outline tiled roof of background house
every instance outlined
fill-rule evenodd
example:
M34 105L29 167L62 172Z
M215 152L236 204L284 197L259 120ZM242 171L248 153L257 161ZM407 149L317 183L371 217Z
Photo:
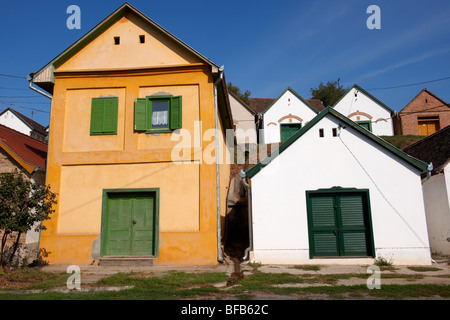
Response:
M305 99L308 103L314 107L318 112L320 112L325 109L325 107L320 99Z
M448 126L426 137L403 149L403 151L410 155L427 163L433 162L433 167L432 174L436 174L441 172L450 159L450 126Z
M278 99L272 98L248 98L248 99L250 103L249 108L253 110L256 113L263 113L273 102L277 100ZM306 101L311 105L319 112L325 109L324 105L320 99L305 99L305 101Z
M262 113L277 99L273 98L248 98L249 103L250 103L249 107L256 113Z
M11 156L23 166L30 173L35 169L41 169L45 170L46 166L47 150L47 144L43 142L21 133L3 125L0 125L0 147L6 151Z

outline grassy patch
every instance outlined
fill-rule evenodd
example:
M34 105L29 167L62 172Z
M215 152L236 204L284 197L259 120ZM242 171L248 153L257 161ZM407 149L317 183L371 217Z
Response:
M318 271L320 270L320 266L316 265L295 265L294 268L297 269L305 271Z
M46 289L60 287L66 285L68 275L65 273L56 273L44 272L38 269L32 268L17 268L19 269L7 270L3 270L0 274L0 291L17 290Z
M85 300L169 300L198 298L219 299L231 296L237 299L249 300L264 294L287 295L295 295L302 299L314 299L318 297L330 299L352 299L364 297L380 299L402 299L439 296L443 298L450 298L450 285L421 285L417 284L401 285L381 285L381 289L369 290L365 284L348 286L337 285L339 280L354 278L367 279L368 274L342 274L328 275L310 274L298 275L287 273L263 273L258 271L251 274L238 281L236 286L230 287L224 290L214 287L215 283L227 282L228 276L224 273L198 273L168 272L164 274L148 273L118 273L99 280L96 286L133 286L133 288L115 292L105 291L77 292L76 290L66 293L46 291L36 294L24 294L4 293L0 295L0 300L15 299L36 299L43 300L50 299L57 300L62 299ZM21 270L21 275L10 274L11 281L17 281L17 277L30 282L26 288L52 288L65 285L68 274L43 273L38 270ZM423 275L417 274L382 273L381 279L395 278L420 279ZM316 284L313 287L282 286L289 284ZM4 272L0 277L6 277Z
M406 267L410 270L418 272L436 271L440 271L443 270L438 268L432 267L423 267L419 266L415 267L416 266L412 266L410 267Z
M395 136L381 136L379 137L383 139L389 143L400 149L406 148L408 146L424 138L426 136L410 135L397 135Z

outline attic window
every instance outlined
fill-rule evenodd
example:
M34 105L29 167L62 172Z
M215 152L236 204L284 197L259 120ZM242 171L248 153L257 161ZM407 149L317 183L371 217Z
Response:
M425 102L428 103L428 101L429 100L425 99Z
M322 137L320 138L324 137L324 129L320 128L322 129L319 129L319 137Z
M139 42L141 43L145 43L145 35L139 35Z
M333 128L332 131L333 138L334 137L338 136L337 135L337 128Z
M115 45L119 45L120 43L120 37L114 37L114 43Z

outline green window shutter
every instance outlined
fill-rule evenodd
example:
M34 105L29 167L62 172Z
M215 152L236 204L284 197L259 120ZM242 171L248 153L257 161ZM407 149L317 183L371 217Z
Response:
M91 118L90 131L91 135L94 134L101 134L103 129L103 107L104 103L103 99L98 98L94 98L92 99L91 108Z
M174 130L182 128L182 98L181 96L171 97L170 116L170 129Z
M91 135L108 134L117 134L118 103L118 98L93 98L91 105L91 114L90 133Z
M138 131L144 131L148 129L147 126L147 116L148 118L147 109L147 99L145 98L136 98L135 103L135 117L134 121L135 125L135 130Z
M118 107L118 98L106 98L108 99L103 99L104 101L103 112L103 133L117 133L117 129Z

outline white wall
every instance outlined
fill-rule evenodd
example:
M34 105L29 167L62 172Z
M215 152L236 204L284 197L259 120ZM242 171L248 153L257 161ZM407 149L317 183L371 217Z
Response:
M450 255L450 242L446 239L450 238L450 164L447 165L442 173L432 176L423 185L423 189L427 216L427 220L429 232L431 251L434 253L445 255Z
M0 124L1 124L13 129L22 133L29 136L32 130L25 124L16 116L10 111L8 110L0 116Z
M358 111L365 113L371 116L371 119L364 115L355 115L349 118L353 121L371 121L372 129L372 133L378 136L387 135L385 136L390 136L394 135L393 123L391 113L356 88L352 88L334 107L335 110L348 117L350 115ZM357 95L355 98L355 92Z
M235 122L235 127L236 141L238 145L245 144L256 144L257 142L255 119L254 115L250 112L237 100L231 95L229 95L230 106L233 118Z
M332 128L338 127L338 121L328 114L313 127L251 179L253 215L254 247L252 261L261 263L302 264L372 263L374 259L310 259L308 233L306 191L337 186L348 188L369 189L376 256L390 259L396 264L430 264L430 255L420 174L408 164L399 161L380 147L349 128L340 130L340 137L332 137ZM319 139L319 127L324 129L325 137Z
M283 117L291 114L300 118L304 121L301 122L303 126L317 115L315 112L304 103L293 93L288 89L270 108L263 116L263 136L262 143L267 144L280 142L280 124L279 120ZM290 123L289 119L285 119L280 123ZM300 121L292 118L292 123L299 123Z

